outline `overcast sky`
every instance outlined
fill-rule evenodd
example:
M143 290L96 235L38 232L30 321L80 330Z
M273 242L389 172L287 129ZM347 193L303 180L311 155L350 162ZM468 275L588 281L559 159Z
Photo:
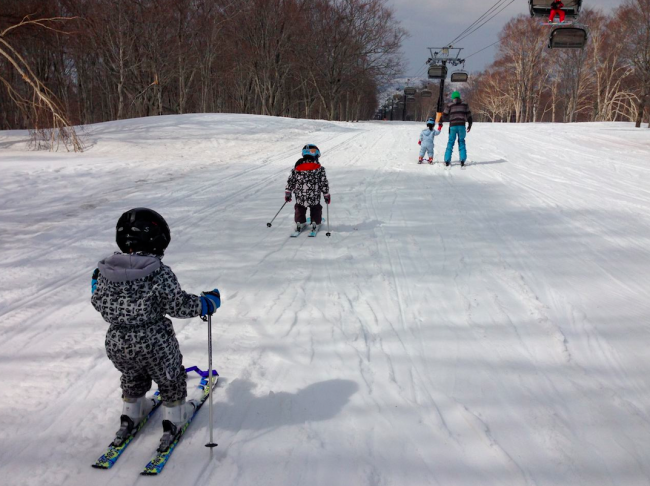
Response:
M392 6L401 25L410 35L403 43L404 58L406 62L404 77L411 77L422 68L429 55L428 47L438 47L446 45L490 8L498 0L387 0L387 4ZM512 4L474 33L455 46L463 47L462 56L467 57L498 40L497 34L510 18L522 13L528 14L528 2L524 0L515 0ZM478 54L467 61L466 68L470 72L480 70L492 62L497 45ZM625 0L583 0L583 7L599 8L607 12L622 4ZM507 4L509 0L502 3Z

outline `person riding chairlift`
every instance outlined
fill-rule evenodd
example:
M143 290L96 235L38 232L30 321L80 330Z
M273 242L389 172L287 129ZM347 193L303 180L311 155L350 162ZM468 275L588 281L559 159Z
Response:
M560 19L560 23L564 22L566 13L562 10L564 6L563 1L553 1L551 5L551 10L549 20L550 23L553 23L555 16L559 15Z

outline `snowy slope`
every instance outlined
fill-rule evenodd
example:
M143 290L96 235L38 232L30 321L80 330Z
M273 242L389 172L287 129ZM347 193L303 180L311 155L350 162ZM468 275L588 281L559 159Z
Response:
M187 115L106 123L86 128L89 150L83 154L27 152L24 132L0 132L0 462L2 485L123 485L127 484L327 486L340 485L648 485L650 476L650 298L650 133L627 124L527 125L475 125L467 140L471 164L466 170L416 164L419 123L334 123L237 115ZM90 305L90 276L98 260L114 251L114 224L124 209L149 206L164 214L172 229L172 241L165 258L186 290L195 293L218 286L224 303L214 320L215 364L222 376L215 398L215 436L219 446L212 455L203 447L208 437L207 409L198 416L159 479L138 477L162 433L158 418L137 438L114 469L104 472L90 467L117 429L120 407L119 375L105 356L103 339L107 325ZM266 225L283 203L284 183L305 142L319 144L332 189L331 237L289 239L293 213L288 206L269 230ZM206 328L200 319L174 321L186 364L207 367ZM439 160L444 141L438 137L435 157Z

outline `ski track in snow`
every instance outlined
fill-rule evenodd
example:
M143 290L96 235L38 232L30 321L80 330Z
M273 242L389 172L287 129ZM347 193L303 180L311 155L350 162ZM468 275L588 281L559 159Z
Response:
M416 164L418 123L341 123L235 115L184 115L112 122L84 128L88 149L83 155L26 151L24 131L0 132L0 368L4 391L0 399L0 474L8 485L119 485L151 482L137 475L156 448L161 429L157 415L109 472L90 468L118 427L120 408L119 375L105 356L103 341L107 326L90 305L90 276L98 260L114 252L114 225L121 212L136 206L154 207L171 223L172 241L165 258L188 293L219 287L224 304L213 320L214 362L222 378L214 396L216 449L208 453L208 409L198 414L158 481L162 484L267 485L650 485L649 413L650 265L650 134L624 122L563 125L565 143L556 145L556 125L475 124L467 139L470 163L461 171L455 150L453 166ZM265 224L281 206L288 174L306 142L320 145L333 196L329 219L317 238L290 238L293 208L289 204L268 229ZM173 320L187 366L207 367L205 326L199 319ZM447 140L439 137L434 151L439 161ZM190 394L198 380L189 378Z

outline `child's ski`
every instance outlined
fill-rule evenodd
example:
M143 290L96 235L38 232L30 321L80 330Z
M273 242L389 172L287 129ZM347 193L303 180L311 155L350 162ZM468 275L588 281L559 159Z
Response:
M289 236L293 238L294 238L300 235L306 228L311 226L311 219L309 216L306 223L303 223L299 231L295 231ZM308 236L312 237L317 236L315 235L313 229ZM321 218L321 224L325 222L325 218ZM319 232L317 228L316 233Z
M160 392L157 390L152 397L155 401L155 405L151 411L134 429L131 435L124 440L119 446L115 446L114 443L111 443L104 454L96 460L92 467L100 469L110 469L116 462L140 430L145 426L149 419L155 412L162 402L160 396Z
M303 231L304 227L305 229L307 225L307 223L303 223L300 228L300 229L293 232L290 236L290 237L294 238L299 236Z
M321 225L316 225L315 223L312 227L312 229L308 236L311 237L316 237Z
M141 473L143 475L156 475L160 474L180 440L190 424L196 416L198 412L208 398L211 392L208 382L208 378L202 378L198 388L203 392L197 407L189 421L182 427L168 449L161 451L157 451ZM213 375L213 379L214 387L216 387L218 379L218 375Z

